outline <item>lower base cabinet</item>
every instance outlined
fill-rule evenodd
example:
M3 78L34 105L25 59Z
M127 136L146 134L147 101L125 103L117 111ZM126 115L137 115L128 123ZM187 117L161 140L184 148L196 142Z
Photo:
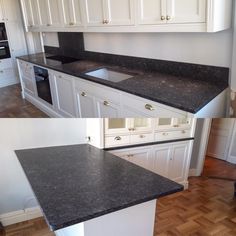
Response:
M146 146L134 148L130 148L119 150L111 151L111 153L117 156L149 170L174 181L184 185L185 188L188 188L188 176L190 165L193 141L192 140L188 141L178 142L173 143L161 144L150 146Z

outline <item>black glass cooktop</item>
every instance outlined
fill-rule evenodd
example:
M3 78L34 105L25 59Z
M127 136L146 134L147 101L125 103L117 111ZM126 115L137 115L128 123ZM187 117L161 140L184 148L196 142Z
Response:
M77 61L79 61L79 60L74 58L61 56L57 55L55 56L49 56L45 58L48 60L50 60L58 62L61 64L65 64L70 63Z

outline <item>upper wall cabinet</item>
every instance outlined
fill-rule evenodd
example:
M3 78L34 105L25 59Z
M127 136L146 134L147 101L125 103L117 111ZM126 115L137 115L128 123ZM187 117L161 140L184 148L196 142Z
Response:
M230 28L232 16L232 0L118 0L28 0L21 0L26 24L31 31L63 31L86 32L215 32L224 30Z
M2 0L0 0L0 22L3 21L4 21L3 8Z
M130 25L134 24L134 8L134 0L118 0L120 1L114 0L85 0L84 6L86 15L86 22L88 26L112 26L117 25L122 26Z
M72 27L81 26L82 24L81 8L80 4L80 0L61 0L63 12L63 16L64 24L67 26Z

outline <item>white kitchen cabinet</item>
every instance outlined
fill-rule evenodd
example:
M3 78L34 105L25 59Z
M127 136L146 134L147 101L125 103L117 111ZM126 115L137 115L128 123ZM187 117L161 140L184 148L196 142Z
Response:
M4 16L3 9L3 5L2 0L0 0L0 22L4 21Z
M81 118L93 118L98 117L96 110L95 101L94 95L85 89L83 88L76 87L76 95L79 111L79 113Z
M166 2L162 0L138 0L138 23L141 25L151 25L162 24L166 23Z
M153 156L153 165L151 169L154 172L165 177L168 177L169 162L171 157L171 144L169 145L155 145L153 148L152 154Z
M63 23L62 15L62 11L60 3L58 0L37 0L38 2L40 17L41 22L41 26L46 27L53 27L57 28L58 27L62 27Z
M25 26L28 27L33 27L34 25L34 18L33 11L32 0L25 0L20 2L22 2L22 8L26 17L25 18Z
M52 74L52 75L54 79L55 90L55 94L58 112L64 117L69 118L73 118L78 116L76 108L75 96L74 87L74 83L73 78L60 73L54 73L56 74Z
M107 0L107 9L106 7L107 15L108 25L114 25L112 26L118 25L120 26L125 25L123 26L130 25L134 25L135 18L133 17L135 16L134 5L135 4L134 0L118 0L120 1L114 0Z
M106 16L105 11L105 0L85 0L84 2L84 6L86 14L86 21L88 26L101 26L105 24L105 20Z
M188 152L189 146L187 142L184 143L176 144L172 146L171 155L169 159L168 176L168 178L172 179L174 181L181 183L183 183L188 176L186 173L190 170L189 169L190 160L188 160Z
M84 8L85 7L87 25L90 26L116 26L116 25L120 26L125 25L123 26L135 24L134 23L135 19L134 0L119 0L121 1L113 0L85 0Z
M162 118L171 117L183 117L183 118L187 116L187 112L186 112L173 108L154 102L151 101L140 97L125 93L122 93L122 98L121 96L122 104L122 113L123 117L164 117Z
M3 7L4 19L6 21L18 21L21 16L20 13L19 9L20 7L19 2L15 0L2 0Z
M192 1L186 0L167 0L166 4L167 4L166 10L167 9L166 15L167 23L171 24L172 23L176 24L179 23L205 23L206 21L206 17L207 1L205 0L190 0Z
M150 146L146 146L135 148L131 148L109 151L113 154L117 156L133 163L149 170L174 181L184 185L186 189L188 186L188 173L189 171L191 158L193 141L185 141L183 142L176 142L172 143L172 142L164 144L159 144Z
M60 0L62 1L63 13L64 24L67 26L72 27L81 26L82 24L82 20L81 7L80 0Z
M190 0L192 1L186 0L138 0L138 10L139 24L145 24L154 25L158 24L185 23L202 23L206 22L206 0Z

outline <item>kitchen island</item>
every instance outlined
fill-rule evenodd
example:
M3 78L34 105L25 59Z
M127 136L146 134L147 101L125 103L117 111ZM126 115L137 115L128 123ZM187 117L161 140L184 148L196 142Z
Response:
M51 147L16 151L17 156L35 195L41 208L49 227L59 236L114 236L122 235L131 236L152 236L154 231L154 227L156 208L156 200L161 197L184 190L183 186L126 161L105 151L86 144L81 145Z

